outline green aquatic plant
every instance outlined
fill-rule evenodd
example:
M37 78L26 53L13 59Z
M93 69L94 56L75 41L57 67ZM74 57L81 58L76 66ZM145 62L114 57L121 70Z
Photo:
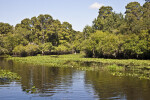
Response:
M115 64L111 65L109 65L105 67L106 70L113 71L124 71L125 69L126 68L122 66L118 66Z
M33 85L30 89L27 89L23 90L27 92L25 93L32 93L30 94L37 93L38 93L38 89L34 86Z
M22 78L16 73L12 72L8 70L0 70L0 79L11 79L11 80L13 79L18 80Z
M74 62L91 63L100 63L112 65L122 66L126 66L131 67L136 66L136 68L142 68L143 66L146 67L150 66L150 61L148 60L144 60L128 59L123 59L125 60L117 59L111 59L95 58L85 58L83 54L69 54L65 55L55 55L39 56L41 55L36 56L20 57L10 57L6 59L8 60L12 60L18 62L25 63L29 63L38 65L55 66L63 67L63 66L67 67L71 67L73 66L67 63L68 62Z
M133 72L135 71L139 71L143 73L143 76L142 74L138 74L138 77L140 79L149 77L150 73L145 74L143 72L150 69L150 60L145 60L127 59L112 59L94 58L86 58L85 59L84 54L68 54L66 55L49 55L43 56L39 55L37 56L19 57L10 57L5 59L9 60L13 60L15 62L31 64L36 65L48 66L55 67L71 67L75 68L79 70L105 70L110 71L111 74L115 76L130 76L132 77L137 76L137 75L132 73ZM131 72L131 73L127 74L127 71Z
M149 73L143 72L144 73L136 72L132 72L134 73L128 72L124 73L126 72L113 72L111 73L113 76L124 77L133 77L141 79L145 79L150 80L150 71Z

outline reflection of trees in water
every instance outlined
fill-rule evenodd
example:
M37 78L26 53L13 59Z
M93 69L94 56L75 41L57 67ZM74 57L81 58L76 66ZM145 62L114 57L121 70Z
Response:
M146 80L142 80L126 77L115 77L109 74L106 73L108 72L99 72L87 71L85 75L85 83L88 84L92 84L93 86L94 91L95 89L95 94L96 94L100 97L98 98L109 99L113 99L118 98L130 100L136 100L140 99L143 100L147 100L149 99L150 87L150 81Z
M13 71L13 66L12 68L13 65L13 61L11 60L7 61L3 59L5 58L1 57L0 58L0 68L3 69Z
M54 92L58 92L57 89L58 91L60 87L60 91L63 86L66 87L71 85L70 81L69 83L68 80L67 76L70 76L70 75L72 72L67 69L68 70L61 68L56 68L40 67L38 68L32 67L32 72L31 70L32 74L30 73L29 77L30 77L30 81L29 78L25 79L22 81L23 86L28 86L26 87L27 89L33 87L31 86L35 86L37 89L38 87L38 89L40 93L44 93L49 95L50 93L50 95L54 93ZM29 81L27 82L29 82L28 85L24 85L24 84L27 79ZM70 78L72 77L68 77ZM30 83L30 86L29 84Z
M18 73L22 78L21 81L23 91L29 91L35 88L39 91L38 92L42 97L43 95L46 96L52 95L56 92L63 91L61 90L67 89L64 87L68 87L72 85L72 78L73 70L69 68L65 68L51 67L37 66L33 65L33 66L25 64L14 63L13 68L14 72ZM35 92L37 92L36 90Z

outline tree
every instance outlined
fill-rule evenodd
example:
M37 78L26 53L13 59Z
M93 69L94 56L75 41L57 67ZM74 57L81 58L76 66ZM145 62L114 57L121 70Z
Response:
M106 6L102 6L99 10L99 13L98 18L102 18L105 19L112 14L112 9L113 11L112 7L108 6L104 7Z
M101 7L99 10L99 14L97 18L98 19L96 19L93 21L93 25L94 29L99 30L103 30L105 26L104 25L106 22L105 18L106 20L112 13L112 9L113 11L112 7L108 6L105 7L105 6Z
M0 34L3 35L13 31L13 26L9 25L11 24L5 23L0 22Z
M144 30L150 30L150 26L149 28L150 24L150 2L146 2L143 6L143 21L144 25L142 26L144 26Z
M10 54L11 52L12 54L12 50L18 45L19 45L20 41L20 36L19 38L16 34L8 33L7 36L6 35L3 39L4 44L4 48L6 48Z
M126 18L128 26L129 26L129 30L128 28L129 32L130 33L139 33L142 27L140 26L142 26L142 22L140 21L142 21L142 17L143 11L141 5L137 2L129 2L131 3L127 4L126 9L126 13L125 11L126 15L125 18Z
M92 34L94 31L92 27L88 25L87 24L83 30L84 39L88 39L88 38L91 32Z
M48 43L41 44L40 49L42 51L42 55L44 55L46 53L50 53L52 49L53 51L54 48L51 42L46 42Z
M50 43L51 41L54 46L58 46L59 44L59 33L61 33L61 22L58 20L54 20L49 27L47 33L48 31L48 40Z
M46 38L46 31L48 27L48 25L50 25L52 23L53 19L51 16L46 14L47 15L42 15L42 14L37 17L38 23L38 27L41 32L40 33L40 37L42 40L43 45L46 41L45 36Z
M25 46L25 53L26 51L29 56L33 56L37 54L39 51L39 46L35 44L29 44Z
M27 52L24 50L26 50L25 46L21 45L16 46L13 50L14 55L25 57L26 55L27 57Z
M123 26L124 26L125 21L123 15L124 14L119 13L121 14L118 14L114 12L112 12L112 7L107 6L105 7L100 8L98 17L93 22L93 28L96 30L101 30L105 32L107 31L109 32L118 34L119 33L122 31L120 27Z

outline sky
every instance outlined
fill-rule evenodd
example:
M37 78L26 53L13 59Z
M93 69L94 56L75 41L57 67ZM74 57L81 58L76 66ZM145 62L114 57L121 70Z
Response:
M125 11L125 6L130 2L134 2L134 1L138 2L142 5L146 2L143 0L0 0L0 22L9 23L9 24L14 26L19 23L24 19L27 18L31 18L35 16L37 17L38 15L43 14L48 14L52 16L54 18L52 19L57 19L63 22L65 21L70 23L71 24L72 24L74 30L78 31L82 31L85 26L88 25L92 26L92 22L98 15L99 8L102 6L111 6L116 13L124 13Z

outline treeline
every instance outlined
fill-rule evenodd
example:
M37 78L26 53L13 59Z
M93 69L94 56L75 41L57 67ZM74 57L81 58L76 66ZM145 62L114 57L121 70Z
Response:
M125 15L120 13L120 14L113 12L113 8L109 6L104 6L99 9L99 13L97 17L93 22L93 26L85 26L82 32L76 31L72 29L72 25L66 21L62 23L58 20L53 19L51 15L45 14L47 15L40 15L37 17L28 18L24 19L18 24L14 27L6 23L0 23L0 55L5 54L15 55L20 56L24 56L40 54L55 54L74 53L84 51L87 57L93 57L116 58L131 58L146 59L150 59L150 2L148 1L142 6L137 2L132 2L128 4L127 3Z
M87 56L90 57L95 57L114 58L133 58L146 59L150 59L150 2L146 2L142 7L138 2L132 2L128 4L127 3L125 15L112 12L113 8L109 6L104 7L104 6L99 9L99 14L97 18L93 21L93 25L91 26L86 26L83 31L85 42L84 40L84 45L83 49L85 50Z
M43 15L42 14L37 17L33 17L30 19L27 18L22 20L21 23L18 24L14 27L6 23L0 23L0 54L10 54L24 56L31 55L35 55L39 53L43 54L58 53L69 53L74 52L72 44L75 39L75 34L77 34L77 32L76 31L72 29L72 25L70 23L66 22L61 23L59 20L54 20L49 14Z

